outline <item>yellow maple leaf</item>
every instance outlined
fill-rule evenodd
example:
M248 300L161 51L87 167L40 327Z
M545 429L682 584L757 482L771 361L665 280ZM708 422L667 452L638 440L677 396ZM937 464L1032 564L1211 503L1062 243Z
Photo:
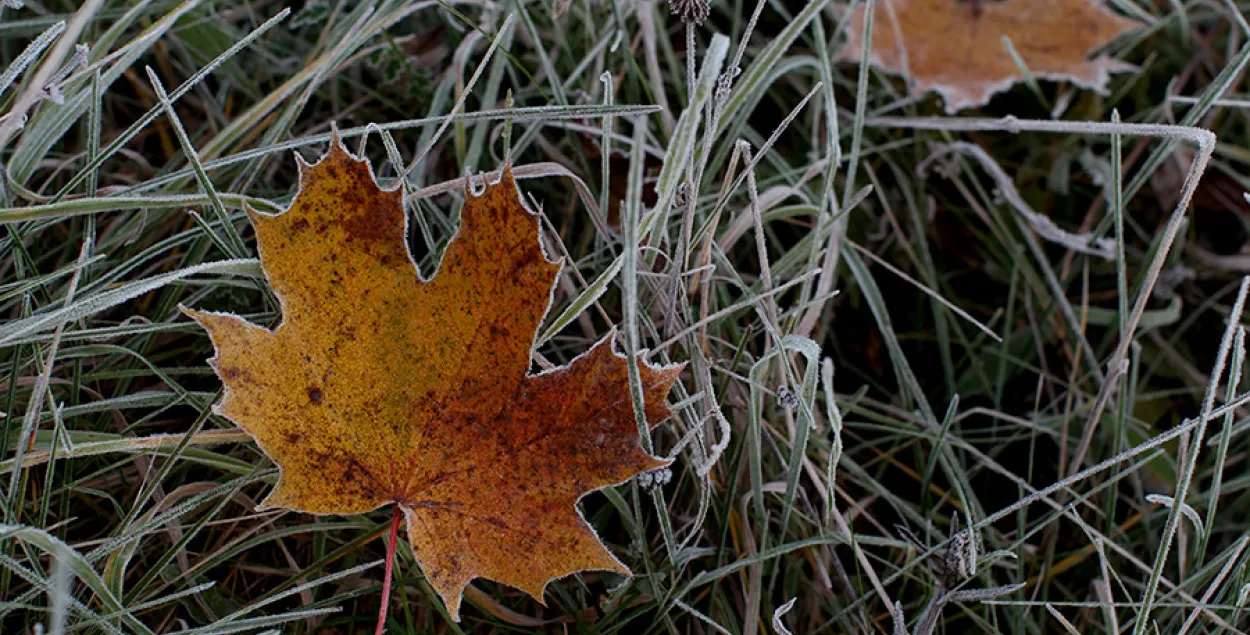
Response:
M1009 88L1024 77L1003 44L1007 38L1025 66L1035 77L1068 81L1104 93L1111 72L1131 70L1135 67L1104 56L1088 59L1091 52L1130 30L1140 28L1144 24L1115 15L1098 0L1002 0L878 0L875 4L869 63L887 72L906 75L913 95L933 91L942 95L948 113L985 104L995 94ZM848 21L848 40L836 56L840 60L859 60L863 53L863 28L866 17L866 5L861 2L854 7Z
M567 366L536 374L528 373L536 330L547 312L561 264L546 260L538 238L538 217L525 209L509 168L478 197L466 192L459 232L448 245L436 276L422 281L408 251L401 191L380 189L367 162L351 157L336 137L328 154L314 166L300 162L300 189L289 209L275 217L248 211L256 232L264 272L281 302L283 322L271 331L232 315L183 309L208 330L217 354L210 362L227 389L215 410L248 432L281 469L278 485L261 506L323 514L357 514L395 503L403 512L417 561L457 621L463 588L480 576L516 587L540 600L547 582L582 570L630 571L605 548L576 506L582 495L668 463L642 450L629 391L626 359L614 352L611 334ZM671 415L665 400L682 367L642 365L647 420L652 426Z

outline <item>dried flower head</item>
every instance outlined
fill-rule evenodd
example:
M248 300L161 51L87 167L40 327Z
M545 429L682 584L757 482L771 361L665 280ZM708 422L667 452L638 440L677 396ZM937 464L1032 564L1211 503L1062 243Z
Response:
M672 13L679 16L683 22L691 24L701 24L708 16L710 12L710 0L670 0L669 4Z
M669 483L672 478L672 472L670 468L666 467L660 467L658 468L646 471L637 474L636 479L640 487L646 490L651 490L658 489Z
M952 587L958 583L975 575L977 568L977 562L979 555L977 540L972 528L962 531L958 530L958 516L952 516L952 529L953 535L948 550L945 556L946 584Z
M935 573L943 588L954 588L961 582L975 575L980 551L979 535L971 527L960 532L958 516L953 514L950 527L950 544L945 554L933 557L930 561ZM922 552L928 551L927 544L905 527L896 524L896 529L905 540L913 544L915 548Z
M681 182L678 186L674 196L672 205L673 209L683 209L690 203L690 190L691 190L689 182Z
M778 403L787 408L794 409L798 407L799 403L798 397L787 386L782 386L777 389L776 396Z

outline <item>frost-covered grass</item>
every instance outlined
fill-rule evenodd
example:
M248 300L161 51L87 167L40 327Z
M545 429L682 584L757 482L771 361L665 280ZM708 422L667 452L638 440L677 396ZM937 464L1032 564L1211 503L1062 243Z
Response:
M282 3L155 0L5 3L0 16L0 276L0 409L5 415L0 510L0 633L371 632L378 609L388 512L339 518L253 510L278 474L247 436L207 410L219 393L204 332L176 311L178 303L237 312L262 325L278 319L241 206L278 211L295 191L295 151L311 159L325 149L331 125L372 160L385 185L404 178L415 257L428 275L455 226L464 173L496 170L510 151L523 189L542 206L547 244L569 259L536 352L552 364L573 358L615 325L653 360L690 362L673 402L678 415L654 434L655 453L676 456L671 484L651 491L633 483L584 498L586 516L636 577L584 573L549 585L545 609L516 590L480 580L469 589L461 623L452 624L402 541L387 632L818 633L1216 633L1250 629L1250 532L1244 318L1250 209L1243 72L1250 55L1241 2L1112 2L1150 25L1107 49L1141 70L1117 76L1105 98L1053 82L1013 89L980 111L949 118L936 98L911 98L899 80L833 61L846 1L715 4L706 23L688 26L657 2L309 2L286 11Z

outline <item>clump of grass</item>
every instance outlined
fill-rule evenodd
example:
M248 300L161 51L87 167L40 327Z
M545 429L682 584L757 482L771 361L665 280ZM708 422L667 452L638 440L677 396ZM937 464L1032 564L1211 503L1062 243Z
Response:
M260 273L243 204L274 212L290 201L297 175L289 153L319 154L332 128L372 159L385 184L402 181L412 221L411 248L422 272L430 274L455 227L464 174L496 170L506 157L543 211L545 241L569 261L535 354L545 364L568 360L617 325L629 350L690 365L675 395L676 417L645 442L676 461L666 486L626 485L583 500L587 517L637 576L580 575L551 584L545 608L489 580L474 583L461 625L452 624L401 540L388 633L480 631L811 633L1194 633L1244 630L1250 575L1247 565L1245 335L1246 137L1240 92L1250 30L1235 3L1115 3L1149 25L1109 51L1141 69L1117 78L1105 99L1046 82L1014 89L971 117L945 117L936 99L908 97L898 80L830 59L844 35L845 2L720 4L688 16L656 3L309 2L293 12L271 2L5 2L0 18L0 160L5 170L0 200L0 353L5 487L0 495L0 632L358 632L377 616L385 515L333 518L253 511L277 473L243 433L208 411L220 388L205 364L207 338L174 310L179 302L242 313L258 324L278 320L278 308Z

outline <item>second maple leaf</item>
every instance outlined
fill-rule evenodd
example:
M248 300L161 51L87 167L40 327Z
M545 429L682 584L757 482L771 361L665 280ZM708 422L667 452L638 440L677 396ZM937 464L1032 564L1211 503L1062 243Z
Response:
M402 510L416 557L429 581L457 620L463 588L479 576L517 587L541 601L547 582L582 570L630 571L605 548L576 505L583 495L667 463L642 450L628 387L626 359L614 352L610 335L565 367L537 374L529 372L535 333L548 310L561 265L546 259L538 238L538 217L524 207L509 169L479 196L466 193L459 232L447 247L437 274L423 281L406 247L406 220L400 189L381 190L366 162L352 157L336 138L329 153L315 165L301 164L300 189L290 208L276 217L251 212L264 271L282 305L282 323L271 331L229 314L186 311L208 330L217 353L211 362L227 391L215 410L249 432L282 470L278 484L262 505L322 514L357 514L395 503ZM647 420L653 426L670 415L666 397L682 368L641 365Z
M933 90L943 97L947 113L986 104L992 95L1007 89L1025 77L1003 42L1008 39L1024 66L1036 77L1068 81L1104 93L1110 72L1132 70L1132 66L1105 56L1087 59L1094 50L1142 24L1116 15L1097 0L1058 0L1043 2L1032 0L879 0L875 4L868 62L888 72L906 75L914 95ZM864 52L863 31L867 14L866 5L859 1L848 18L848 41L836 56L842 61L858 61Z

